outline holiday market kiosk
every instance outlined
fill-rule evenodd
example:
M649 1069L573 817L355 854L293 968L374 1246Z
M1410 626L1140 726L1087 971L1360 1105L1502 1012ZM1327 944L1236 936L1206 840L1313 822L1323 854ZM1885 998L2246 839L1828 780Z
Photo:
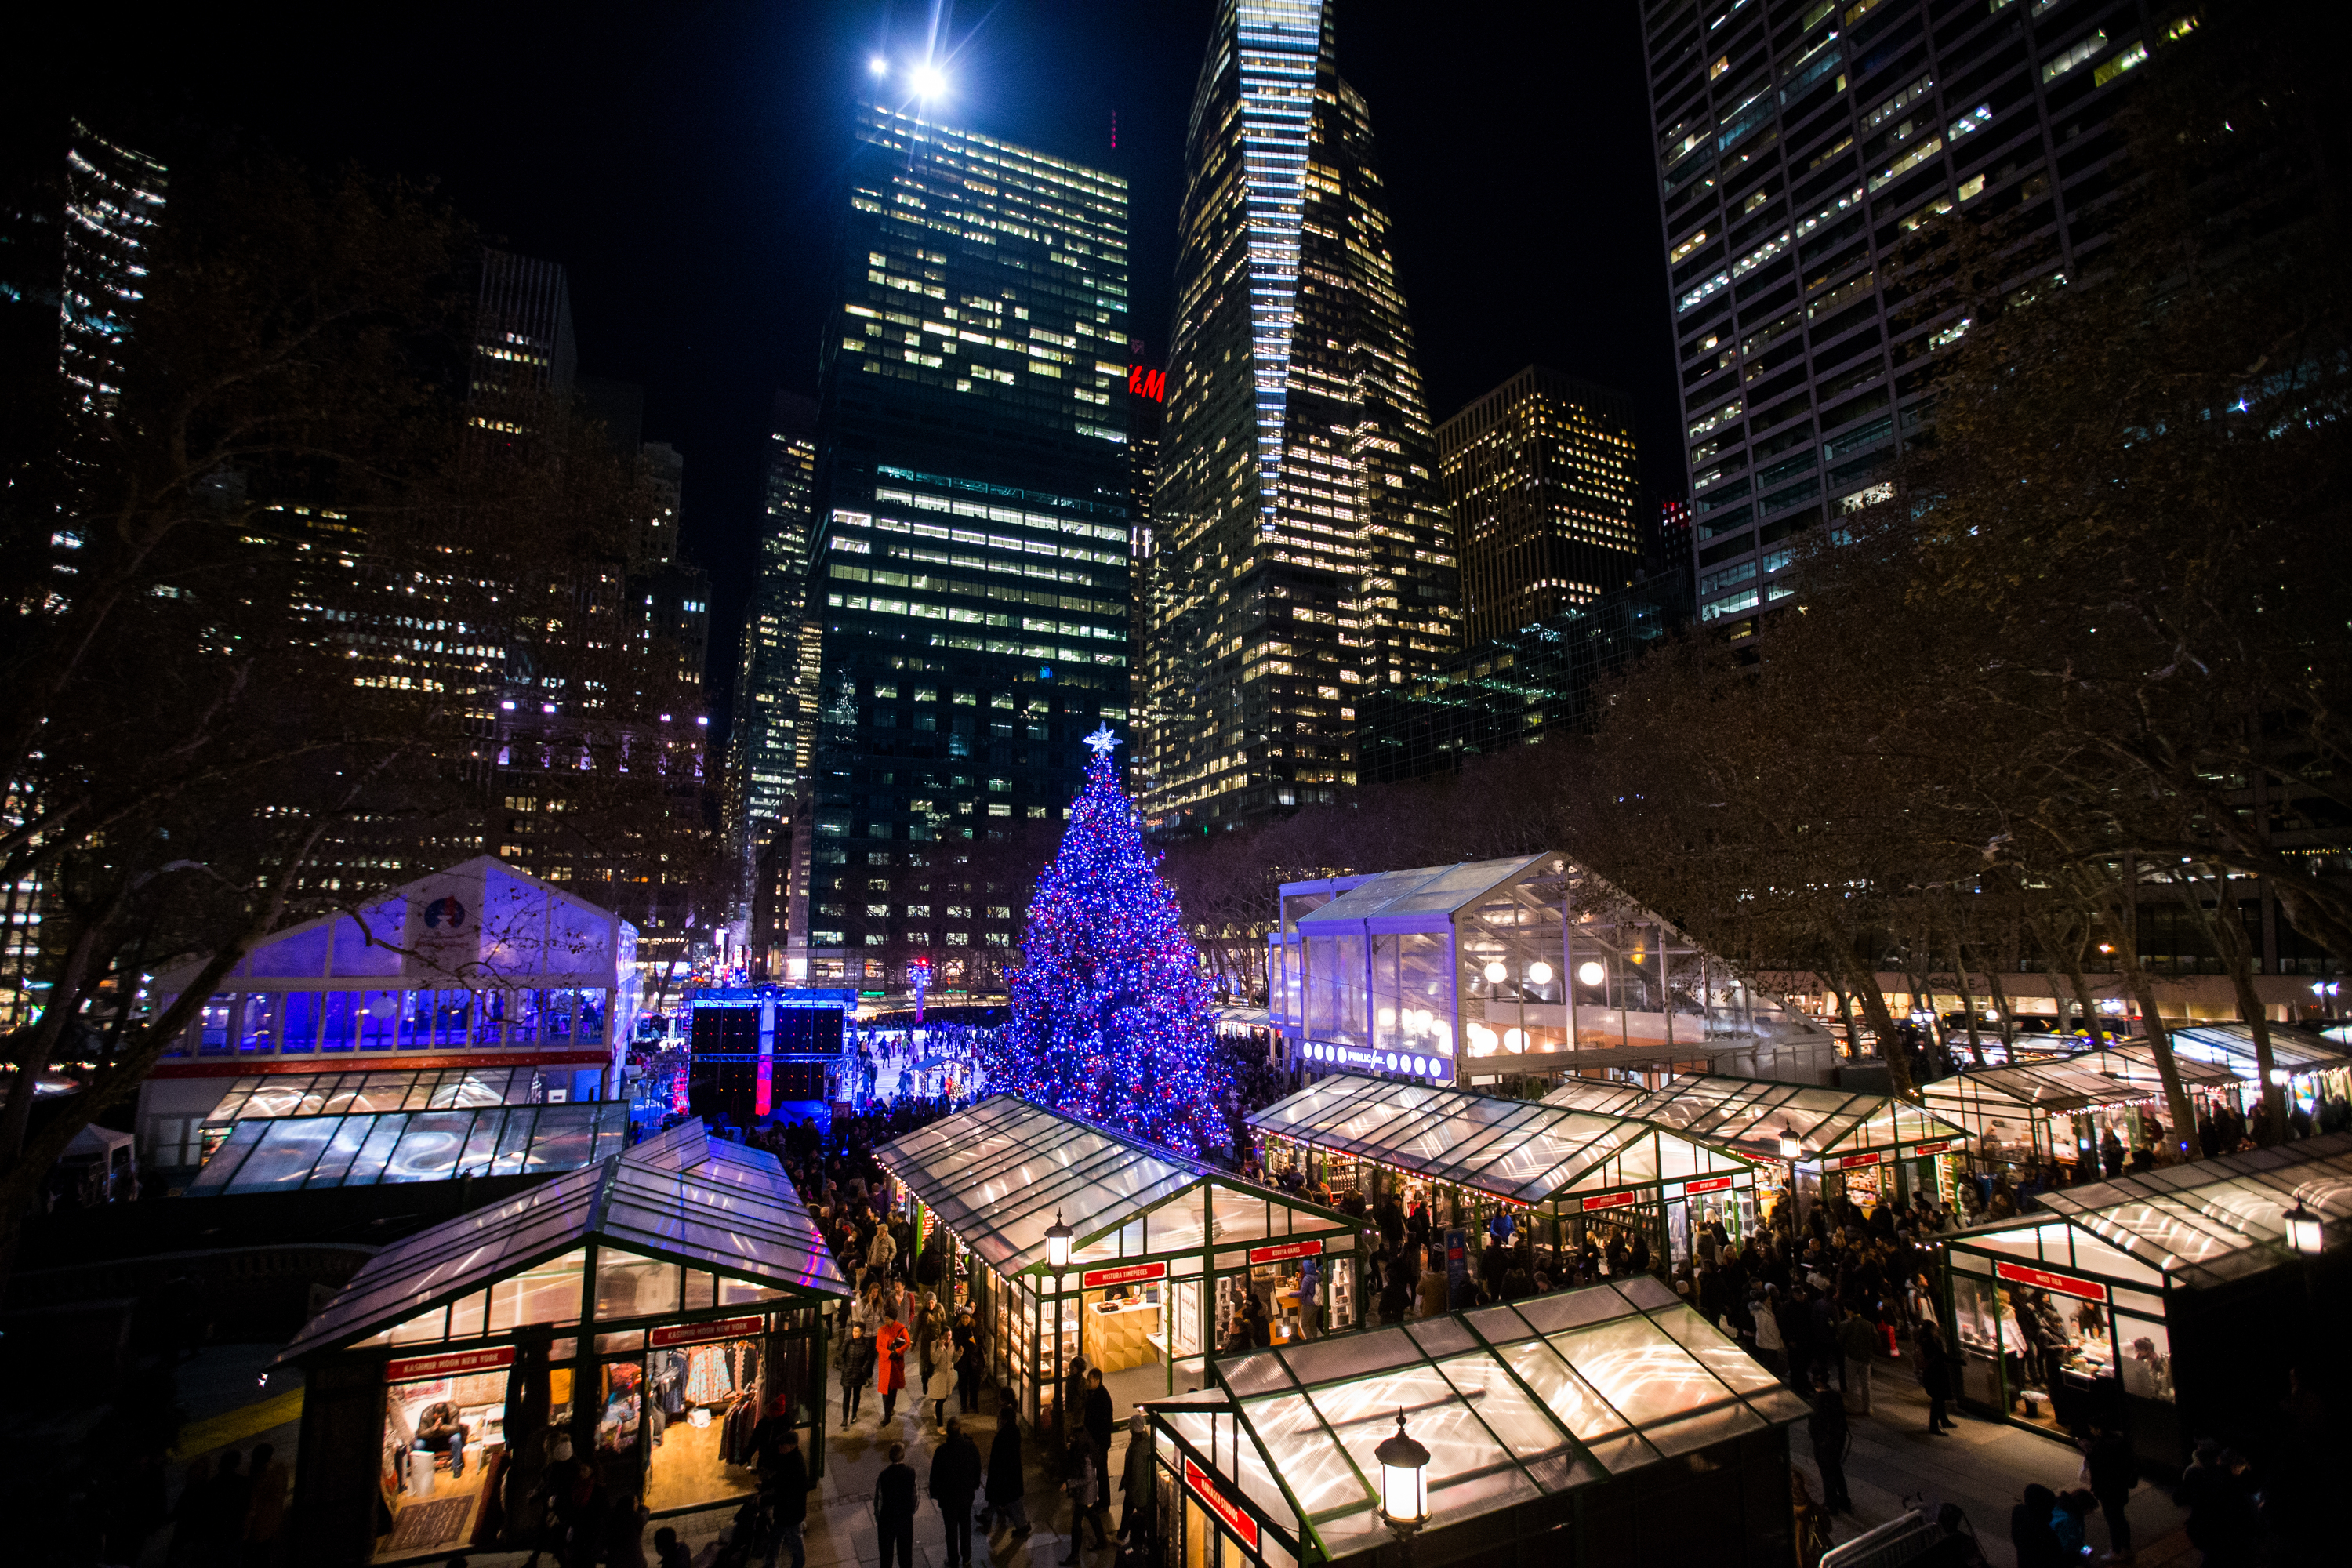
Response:
M1924 1102L1937 1114L1966 1127L1975 1142L1975 1164L1986 1175L2003 1173L2017 1182L2061 1161L2097 1171L2104 1135L2112 1131L2126 1152L2158 1147L2154 1131L2167 1117L2164 1089L2149 1047L2139 1043L2106 1051L2087 1051L2064 1058L1964 1070L1922 1087ZM2231 1080L2228 1071L2186 1057L2175 1059L2185 1090L2208 1101Z
M1248 1117L1248 1123L1265 1142L1269 1168L1299 1167L1307 1177L1359 1189L1370 1204L1393 1192L1403 1207L1426 1201L1434 1227L1466 1226L1475 1237L1497 1237L1507 1216L1512 1229L1532 1226L1534 1246L1553 1249L1636 1229L1647 1237L1649 1255L1663 1263L1685 1260L1694 1226L1718 1219L1735 1237L1747 1235L1755 1219L1756 1175L1751 1160L1643 1121L1455 1089L1334 1074Z
M1831 1199L1846 1194L1865 1210L1879 1197L1899 1205L1918 1190L1949 1205L1965 1156L1966 1130L1894 1096L1769 1080L1711 1075L1680 1077L1625 1106L1621 1113L1671 1128L1708 1146L1756 1161L1788 1163L1793 1138L1797 1174L1807 1194ZM1590 1089L1569 1083L1548 1097L1548 1103L1571 1104Z
M912 1208L919 1234L936 1223L953 1245L950 1263L988 1331L995 1377L1033 1423L1049 1418L1054 1386L1072 1356L1083 1353L1124 1404L1165 1394L1201 1378L1203 1352L1229 1340L1252 1295L1264 1306L1276 1335L1310 1337L1354 1327L1360 1310L1357 1232L1348 1216L1223 1173L1149 1142L1000 1095L922 1128L877 1151L892 1184L892 1203Z
M2338 1133L2039 1194L2040 1211L1942 1240L1942 1305L1950 1342L1962 1362L1958 1396L1977 1410L2063 1437L2090 1419L2123 1419L2141 1460L2179 1466L2194 1441L2266 1416L2286 1392L2286 1369L2305 1355L2336 1363L2339 1324L2313 1321L2317 1303L2341 1300L2352 1223L2352 1134Z
M801 1201L773 1156L715 1138L692 1121L628 1151L535 1187L520 1197L419 1233L373 1257L278 1359L305 1370L301 1479L294 1526L299 1562L338 1565L419 1561L499 1542L509 1505L526 1497L562 1449L599 1463L610 1496L640 1489L656 1516L734 1503L757 1486L746 1438L760 1412L779 1398L801 1426L813 1475L823 1472L825 1347L823 1310L850 1293Z
M1417 1563L1565 1568L1636 1562L1701 1568L1786 1568L1792 1552L1788 1428L1808 1406L1657 1280L1643 1276L1332 1340L1217 1360L1213 1386L1150 1405L1161 1568L1292 1568L1300 1563L1371 1564L1403 1533Z
M2275 1024L2268 1025L2273 1067L2292 1100L2313 1110L2315 1096L2324 1093L2330 1098L2352 1098L2352 1058L2341 1043L2322 1033ZM2239 1086L2239 1110L2248 1115L2259 1101L2260 1072L2252 1026L2241 1021L2176 1026L2168 1029L2176 1057L2201 1060L2229 1071Z

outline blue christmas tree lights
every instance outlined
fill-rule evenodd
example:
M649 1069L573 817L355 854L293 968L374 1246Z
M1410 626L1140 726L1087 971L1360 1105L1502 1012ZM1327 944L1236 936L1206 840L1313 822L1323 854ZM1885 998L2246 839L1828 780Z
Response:
M1227 1058L1217 1047L1211 994L1194 947L1183 932L1175 895L1158 871L1160 856L1143 844L1110 754L1118 742L1106 725L1087 739L1095 752L1055 858L1041 876L1027 915L1023 966L1010 981L1011 1017L989 1071L990 1085L1051 1109L1127 1131L1190 1154L1223 1157L1232 1149L1227 1108L1234 1088Z

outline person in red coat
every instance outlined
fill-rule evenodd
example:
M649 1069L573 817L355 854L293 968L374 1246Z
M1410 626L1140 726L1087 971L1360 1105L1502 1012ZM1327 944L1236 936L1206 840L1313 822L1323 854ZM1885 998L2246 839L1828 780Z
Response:
M911 1342L909 1331L894 1312L877 1332L876 1338L877 1388L882 1397L882 1419L886 1425L894 1419L897 1395L906 1387L906 1352Z

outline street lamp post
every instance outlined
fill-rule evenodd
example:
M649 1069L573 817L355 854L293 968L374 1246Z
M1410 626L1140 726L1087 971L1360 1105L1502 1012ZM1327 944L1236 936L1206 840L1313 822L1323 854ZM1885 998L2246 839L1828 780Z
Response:
M1405 1414L1399 1410L1396 1431L1376 1447L1373 1456L1380 1468L1381 1492L1381 1513L1383 1521L1399 1542L1405 1568L1411 1564L1411 1539L1428 1520L1426 1471L1431 1457L1428 1449L1407 1433Z
M1792 1247L1801 1247L1801 1192L1798 1165L1802 1153L1802 1141L1791 1127L1785 1125L1779 1138L1779 1153L1790 1166L1792 1210L1791 1238Z
M1070 1430L1075 1413L1058 1409L1063 1398L1060 1391L1067 1369L1062 1364L1059 1351L1061 1341L1064 1283L1071 1255L1075 1231L1064 1222L1061 1211L1057 1208L1055 1223L1045 1232L1047 1249L1047 1262L1055 1280L1055 1355L1052 1359L1052 1369L1057 1389L1056 1397L1057 1414L1066 1433Z
M2322 1217L2312 1212L2298 1196L2294 1207L2283 1215L2285 1238L2290 1247L2298 1257L2308 1305L2315 1299L2312 1280L2313 1261L2323 1250L2325 1241Z

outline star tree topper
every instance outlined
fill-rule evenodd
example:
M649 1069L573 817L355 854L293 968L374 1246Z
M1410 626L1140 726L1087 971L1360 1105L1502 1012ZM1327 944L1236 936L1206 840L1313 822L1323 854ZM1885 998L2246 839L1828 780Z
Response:
M1111 750L1122 743L1109 729L1107 723L1099 724L1097 731L1084 738L1084 743L1092 748L1097 756L1108 756Z

